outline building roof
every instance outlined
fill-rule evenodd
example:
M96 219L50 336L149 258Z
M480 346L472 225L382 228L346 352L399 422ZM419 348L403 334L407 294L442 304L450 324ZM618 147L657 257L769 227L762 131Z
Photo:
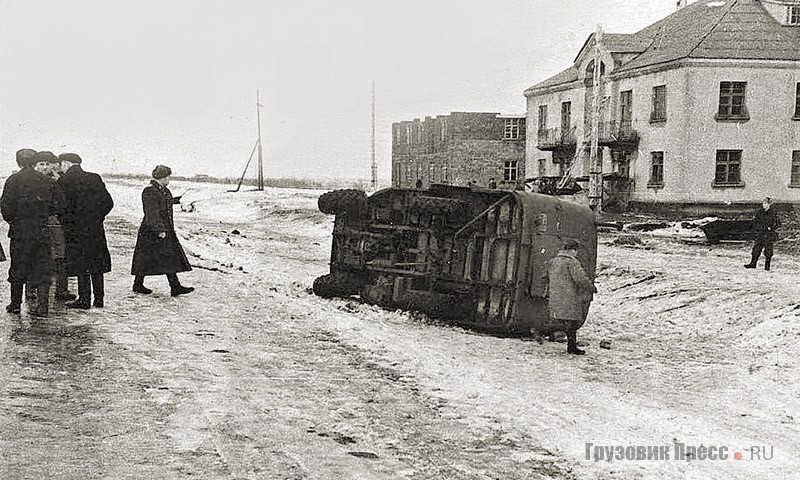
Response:
M578 80L578 74L576 69L572 66L565 70L535 85L530 88L542 88L569 83L573 82Z
M770 15L758 0L700 0L685 7L634 34L603 34L603 47L611 53L640 53L634 58L615 69L616 73L687 58L718 59L789 60L800 61L800 26L783 26ZM531 87L537 89L568 83L577 80L577 72L574 67L570 68ZM581 51L594 44L594 33L588 38Z
M651 45L637 57L622 66L619 70L624 71L684 58L782 60L800 60L800 27L783 26L771 16L757 0L739 0L715 1L701 0L686 7L633 35L652 38Z

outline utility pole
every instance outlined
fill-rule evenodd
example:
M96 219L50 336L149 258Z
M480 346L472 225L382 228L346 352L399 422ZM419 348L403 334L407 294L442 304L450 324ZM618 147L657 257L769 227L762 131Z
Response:
M260 112L261 106L259 96L259 92L257 89L257 114L258 136L257 146L258 150L258 186L257 190L263 191L264 187L263 170L262 148L261 137Z
M371 187L373 192L377 191L378 187L377 165L375 149L375 83L373 79L372 84L371 115Z
M600 105L601 83L602 79L601 74L601 51L600 47L602 40L602 27L598 24L595 35L594 64L593 77L591 133L590 140L590 154L589 197L590 207L598 214L602 212L602 198L603 182L602 175L603 165L602 158L599 153L599 127Z

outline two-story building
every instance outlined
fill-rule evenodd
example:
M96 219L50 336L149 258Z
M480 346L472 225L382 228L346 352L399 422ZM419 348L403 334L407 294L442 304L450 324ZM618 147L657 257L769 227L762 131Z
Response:
M601 77L597 129L607 192L611 181L633 202L698 203L756 202L767 195L784 202L800 202L800 0L701 0L678 9L675 13L633 34L603 34L599 43ZM571 176L584 181L588 176L593 111L593 82L595 63L595 34L590 36L568 69L525 90L527 100L529 177Z
M525 170L525 148L526 128L524 115L504 115L496 113L453 112L448 115L392 123L392 185L396 187L414 187L420 184L424 189L433 183L465 186L474 181L478 186L487 187L492 178L499 188L514 188L522 181Z

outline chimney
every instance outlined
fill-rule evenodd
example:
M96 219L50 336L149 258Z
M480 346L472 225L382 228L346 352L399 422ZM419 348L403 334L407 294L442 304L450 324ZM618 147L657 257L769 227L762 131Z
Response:
M677 0L677 10L679 10L686 6L688 2L687 0Z

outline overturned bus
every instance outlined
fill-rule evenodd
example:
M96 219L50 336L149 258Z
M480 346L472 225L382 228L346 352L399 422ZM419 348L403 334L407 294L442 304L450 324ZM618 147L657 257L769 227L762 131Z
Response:
M594 212L584 205L537 193L433 185L427 190L396 188L383 189L368 197L361 190L337 190L320 195L318 205L322 212L335 215L329 273L314 280L313 291L321 297L347 297L358 294L365 302L385 307L420 311L430 316L487 331L524 334L533 330L546 334L566 327L550 320L547 295L547 266L568 237L580 243L578 257L590 277L594 278L597 244Z

